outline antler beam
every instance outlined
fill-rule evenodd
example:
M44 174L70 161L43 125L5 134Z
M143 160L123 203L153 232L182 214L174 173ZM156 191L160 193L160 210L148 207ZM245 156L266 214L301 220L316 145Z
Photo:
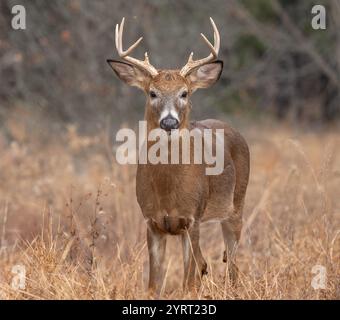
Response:
M146 71L153 77L157 75L158 73L157 69L150 64L147 52L145 52L145 57L144 61L139 60L128 55L139 45L139 43L142 41L143 37L141 37L133 44L126 50L124 52L123 47L122 41L124 26L125 18L123 18L121 23L120 25L116 24L115 33L115 42L116 48L120 57L124 60L136 66L141 68Z
M198 60L193 60L193 53L192 51L185 66L181 69L180 73L183 77L190 73L192 70L209 62L213 61L218 58L217 57L219 52L220 46L220 37L219 32L212 18L210 16L210 21L212 25L214 33L214 45L212 45L205 35L201 33L201 35L203 39L208 46L211 52L208 56L202 59Z

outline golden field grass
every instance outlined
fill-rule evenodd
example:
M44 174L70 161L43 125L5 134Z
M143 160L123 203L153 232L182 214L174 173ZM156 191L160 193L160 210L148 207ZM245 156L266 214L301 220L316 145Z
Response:
M79 135L76 127L70 125L58 138L36 129L34 124L9 117L5 123L5 132L11 136L11 143L0 133L0 299L149 299L146 289L148 274L148 263L145 232L146 227L135 197L135 166L121 166L116 164L105 133L100 132L94 137ZM263 125L239 128L250 144L251 160L251 172L244 213L244 225L237 258L240 275L236 287L230 284L222 261L223 243L219 225L212 223L201 226L201 242L203 253L208 263L209 274L205 276L199 293L184 295L181 290L182 268L180 238L168 237L167 273L161 297L176 299L188 298L209 299L340 299L340 131L332 130L315 132L299 130L276 124L275 126ZM312 267L320 264L327 270L326 289L314 290L311 284L313 276ZM26 268L26 288L12 289L14 275L12 267L20 264Z

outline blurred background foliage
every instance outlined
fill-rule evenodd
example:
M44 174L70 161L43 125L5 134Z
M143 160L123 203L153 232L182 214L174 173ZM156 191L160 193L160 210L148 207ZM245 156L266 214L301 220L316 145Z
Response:
M208 17L213 17L221 33L221 47L220 58L226 63L220 82L208 91L202 90L193 97L193 118L241 116L255 119L263 115L297 124L304 123L308 125L337 123L340 115L340 0L320 0L316 3L325 5L327 12L327 30L315 30L311 29L311 9L315 2L310 0L299 1L293 0L261 0L195 1L191 0L165 1L148 0L134 1L119 0L115 1L67 0L50 1L40 0L23 0L27 15L25 32L11 29L11 9L18 1L1 0L0 8L0 126L11 110L17 110L18 117L33 114L32 126L44 130L60 130L64 124L75 123L82 132L95 132L99 128L106 128L112 132L124 123L135 125L137 120L143 117L144 95L118 81L106 62L106 58L117 58L114 45L114 25L126 16L125 47L143 34L143 42L134 54L140 58L147 49L152 63L159 68L179 68L185 63L189 53L194 50L196 57L207 55L207 49L200 37L200 32L213 36Z

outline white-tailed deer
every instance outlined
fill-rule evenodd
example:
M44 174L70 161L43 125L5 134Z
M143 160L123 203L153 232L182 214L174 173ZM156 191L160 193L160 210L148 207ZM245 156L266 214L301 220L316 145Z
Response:
M189 56L188 63L180 70L159 70L152 66L146 52L144 62L129 56L143 38L138 40L125 51L122 42L124 17L120 25L116 25L115 42L119 57L125 61L107 60L120 79L130 85L142 89L146 95L145 117L148 132L156 128L161 128L169 132L175 129L224 129L224 163L223 172L218 175L205 175L205 164L150 164L138 164L136 187L137 199L147 223L147 239L150 266L149 281L149 288L158 291L164 279L164 263L166 247L166 238L168 234L181 236L183 245L184 277L183 286L190 289L195 287L196 279L207 272L207 264L202 255L199 242L199 223L211 220L220 220L225 246L223 261L228 263L230 277L234 282L238 271L234 262L235 252L240 236L242 224L242 212L249 175L249 153L247 144L243 137L226 123L216 120L208 120L189 122L189 115L191 107L190 97L196 89L209 87L219 79L224 62L217 60L220 44L220 37L214 21L210 18L214 33L214 45L211 44L205 36L201 34L211 52L207 57L199 60L193 60L193 53ZM148 141L147 148L151 147L153 143ZM188 152L193 153L192 144Z

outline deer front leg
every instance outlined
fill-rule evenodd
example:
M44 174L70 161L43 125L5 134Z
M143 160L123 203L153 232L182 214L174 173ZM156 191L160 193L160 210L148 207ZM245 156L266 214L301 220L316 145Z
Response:
M184 265L184 269L183 290L186 291L187 289L191 290L195 288L196 268L200 273L200 278L207 273L207 264L202 254L199 244L199 223L195 222L193 226L183 234L182 235L183 257Z
M148 224L147 233L147 241L149 256L149 289L151 293L155 293L159 294L161 290L163 284L164 276L164 269L165 271L164 265L166 246L166 235L158 231L152 224Z

